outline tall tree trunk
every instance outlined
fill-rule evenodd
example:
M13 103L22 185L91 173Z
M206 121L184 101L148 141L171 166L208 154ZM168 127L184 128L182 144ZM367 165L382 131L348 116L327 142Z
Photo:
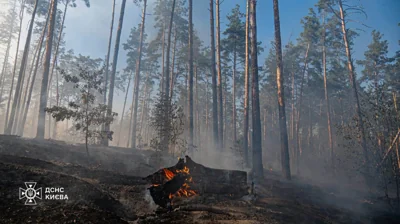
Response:
M121 120L120 120L118 136L117 142L117 146L120 146L120 141L122 129L124 117L126 104L128 94L130 86L130 83L132 78L133 72L132 73L129 77L127 87L125 94L124 102L123 107L122 113L121 116ZM128 138L130 137L129 135Z
M126 2L126 0L122 0L121 8L120 13L119 23L117 31L115 46L114 51L112 68L110 82L110 89L108 97L107 117L111 117L112 110L113 106L113 99L115 83L116 70L118 59L119 48L124 17ZM107 136L110 131L110 125L109 123L105 125L105 130ZM108 146L108 138L105 138L104 142L105 144L104 145Z
M196 126L195 124L196 132L196 145L199 146L200 144L201 135L200 128L199 110L199 106L198 89L198 68L196 65L194 69L195 83L195 101L196 119Z
M116 0L113 0L112 9L112 16L110 30L109 38L108 43L106 59L105 64L106 62L105 73L104 91L103 96L103 104L106 105L107 103L107 91L108 87L109 69L109 65L111 49L113 32L114 26L115 10ZM105 125L103 124L101 128L103 133L105 132ZM105 139L103 139L102 142L103 145L107 143Z
M149 72L146 73L146 78L144 84L144 88L145 88L143 92L144 95L142 101L142 108L141 119L141 123L139 132L142 137L143 137L143 132L144 119L146 112L146 105L148 94L147 95L148 90Z
M162 44L162 72L161 77L160 90L161 96L164 92L164 88L165 89L164 85L165 73L165 39L166 27L165 22L164 20L163 26L163 30L162 39L163 37Z
M310 45L308 42L305 55L304 62L304 67L302 72L302 76L300 86L299 98L298 102L297 111L296 132L296 152L295 150L296 170L297 174L299 174L300 170L299 171L300 155L301 148L300 139L301 141L300 134L300 124L302 112L303 91L303 90L305 78L305 74L307 70L308 62L308 56Z
M2 69L0 80L1 91L0 94L0 104L2 101L3 97L3 93L5 77L6 76L5 74L7 70L8 60L12 42L14 29L14 23L11 23L11 28L10 26L9 34L8 38L6 51L3 64ZM14 4L12 10L14 16L14 12L15 14L17 0L14 0ZM4 129L6 126L7 120L5 120ZM17 19L13 16L12 19L13 20Z
M13 125L16 125L16 131L15 131L17 135L22 135L20 128L24 109L27 95L28 94L29 84L31 80L33 71L34 69L35 62L40 50L39 47L39 42L40 42L42 37L39 37L38 43L37 43L34 55L31 63L29 68L30 68L29 74L27 79L26 82L26 87L21 89L21 100L18 106L20 107L16 114L18 122ZM23 97L22 95L23 93Z
M21 1L20 20L19 28L17 45L14 63L13 72L12 78L10 91L9 93L7 106L5 122L4 127L4 133L7 134L11 134L11 129L9 132L8 128L10 108L11 99L12 97L12 93L14 88L14 84L16 71L17 64L19 52L20 39L21 39L22 24L24 16L25 6L25 0Z
M244 100L244 120L243 129L244 127L243 136L243 148L244 160L247 167L249 164L249 158L248 154L249 148L248 149L249 144L247 136L248 136L249 128L249 0L246 0L246 15L245 36L245 74L244 72L245 78L244 82L245 87Z
M174 29L174 40L173 49L172 64L171 69L172 67L170 74L170 89L169 96L170 104L172 101L173 93L174 83L176 78L175 75L175 61L176 53L177 35L177 29L175 24Z
M189 153L192 149L193 145L193 131L194 127L193 122L193 34L194 36L193 29L193 23L192 19L193 15L193 0L189 0L189 60L189 90L189 100L188 98L189 109Z
M296 128L295 119L296 115L295 100L295 89L296 91L295 82L295 73L293 70L291 78L292 84L292 92L291 109L292 107L291 116L291 140L290 138L291 144L291 156L294 157L296 148L296 143L295 132Z
M236 121L236 60L237 54L236 56L236 51L235 49L234 54L233 70L232 79L232 118L232 126L233 138L233 142L235 145L237 141L236 128L237 128ZM235 48L236 50L236 45Z
M140 38L140 42L138 52L139 56L136 62L136 68L134 82L134 93L133 100L134 98L133 115L133 123L131 137L131 146L133 150L136 146L136 138L137 122L138 102L139 94L140 74L142 54L143 41L145 28L145 18L146 14L147 0L144 0L144 4L143 9L141 27Z
M23 111L22 112L22 118L19 126L20 132L19 130L20 135L24 135L24 127L30 105L33 89L38 69L42 51L41 50L43 45L44 39L48 25L50 19L51 9L52 6L50 4L48 12L45 25L43 28L40 40L38 49L39 49L38 55L36 59L35 66L33 73L32 80L30 84L27 97L27 101Z
M213 140L214 148L219 141L218 130L218 110L217 89L217 84L216 71L215 62L216 64L215 55L215 36L214 31L215 33L214 26L214 0L210 0L210 24L211 46L211 65L212 87L212 106L213 128Z
M218 129L219 144L218 146L219 150L223 150L224 147L223 142L224 142L223 135L223 122L224 124L223 115L223 104L222 83L221 62L221 56L220 35L220 2L219 0L215 0L216 2L216 50L217 56L216 60L217 66L218 81L217 85L218 89L218 101L219 99L218 106L219 106L218 110L219 130Z
M323 23L323 47L322 51L323 55L323 66L324 86L324 91L325 95L327 119L328 131L328 140L330 152L331 160L331 166L334 171L334 151L333 147L332 130L330 110L330 105L328 92L327 83L327 77L326 58L326 35L325 20L325 16L324 14Z
M58 107L60 104L61 99L60 101L59 85L59 74L57 70L56 71L56 106ZM52 138L55 139L56 139L57 135L57 126L58 122L54 119L53 126ZM57 62L56 60L55 65L57 68Z
M50 86L47 91L49 92L47 93L48 95L51 87L52 81L52 80L54 72L56 62L58 54L60 43L62 38L62 34L63 32L66 15L68 7L69 1L71 0L67 0L66 4L65 5L63 16L62 20L59 34L55 50L53 57L52 66L50 72L49 86Z
M45 129L45 109L47 105L48 97L47 92L49 75L50 65L50 61L51 57L53 40L53 36L55 24L57 8L57 0L52 0L52 6L49 21L48 31L46 43L46 53L45 60L43 65L44 69L41 88L40 101L39 106L38 121L36 137L40 139L44 139Z
M18 124L18 116L15 115L18 114L17 105L18 105L21 99L21 95L23 88L23 83L25 76L25 72L27 65L31 39L32 35L33 27L37 9L38 5L38 0L36 0L35 3L32 13L31 19L25 44L24 49L23 55L19 72L17 81L16 90L15 90L13 102L9 121L8 122L8 126L6 132L6 134L11 134L12 130L13 132L14 122Z
M205 127L206 125L205 134L205 139L208 143L209 139L209 100L209 90L208 92L209 86L209 77L206 73L206 84L205 95L206 93L205 106L206 107L205 110Z
M109 38L108 43L106 59L105 76L104 88L103 103L106 104L107 104L107 91L108 87L109 69L109 65L111 50L112 41L114 25L115 11L116 0L113 0L112 9L112 17L111 21Z
M256 6L256 0L250 0L250 9L251 39L251 54L252 76L252 129L253 127L252 136L253 166L254 178L263 178L262 150L261 129L260 107L259 98L259 89L258 70L257 39Z
M280 135L281 143L281 162L282 172L284 177L289 180L291 179L290 168L289 154L288 145L288 139L287 130L285 109L284 88L284 75L282 74L283 70L282 52L281 41L280 24L279 11L278 0L273 0L274 15L275 37L275 42L277 70L277 84L278 94L279 116Z
M345 47L347 58L347 63L349 72L350 80L354 92L354 96L356 101L356 106L355 104L358 121L358 126L361 136L361 145L363 150L365 162L367 169L368 172L369 170L369 157L367 149L365 132L364 129L364 124L362 118L362 114L359 101L357 86L353 63L353 61L351 55L351 51L348 39L346 25L345 17L342 4L342 0L339 0L339 5L341 21L342 30Z
M224 77L224 81L222 85L224 90L223 93L223 113L225 116L223 118L224 122L223 123L223 143L222 143L224 146L227 140L227 106L227 91L228 93L227 87L228 79L226 75Z

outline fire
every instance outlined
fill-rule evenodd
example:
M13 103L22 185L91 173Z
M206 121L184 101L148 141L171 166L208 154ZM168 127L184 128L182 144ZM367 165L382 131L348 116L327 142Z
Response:
M170 194L169 197L171 199L175 197L183 197L181 196L190 197L196 195L196 193L194 190L188 189L191 187L187 184L192 182L192 177L189 177L186 179L187 183L184 183L180 189L174 194ZM167 178L168 181L172 179L175 175L175 173L165 168L163 170L166 178ZM184 168L180 170L176 170L176 173L179 173L190 174L190 171L188 167L186 165Z

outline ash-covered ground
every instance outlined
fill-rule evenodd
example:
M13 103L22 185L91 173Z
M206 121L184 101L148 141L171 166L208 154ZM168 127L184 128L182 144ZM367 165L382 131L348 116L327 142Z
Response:
M175 210L171 212L157 210L147 190L150 185L141 179L161 168L156 162L153 150L138 150L110 147L90 147L90 160L88 160L84 146L64 143L59 141L26 139L15 136L1 135L0 140L0 223L113 223L200 223L240 223L244 224L261 223L302 223L306 224L319 223L400 223L400 216L391 213L385 201L376 197L367 197L352 190L346 193L355 197L346 197L334 187L328 189L312 185L306 180L295 177L290 183L281 179L279 173L265 170L265 179L255 185L255 196L246 196L242 198L234 198L229 195L198 195L187 199L183 198L175 203ZM48 187L63 188L69 200L60 200L36 199L37 205L32 206L24 205L26 199L19 199L19 188L25 188L24 182L36 182L38 187ZM167 158L162 158L162 166L168 166L177 162Z

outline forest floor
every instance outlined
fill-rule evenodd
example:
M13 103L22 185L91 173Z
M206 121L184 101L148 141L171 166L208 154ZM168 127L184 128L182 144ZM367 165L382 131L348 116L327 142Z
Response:
M342 196L333 189L326 189L308 184L300 179L289 182L282 180L277 173L265 170L265 179L257 184L255 190L257 196L246 196L242 198L233 198L228 195L200 195L177 202L174 212L166 212L156 209L147 190L148 184L141 179L161 168L153 165L152 150L135 150L112 147L98 147L94 146L90 148L90 160L88 160L84 146L51 140L26 139L15 136L0 135L0 223L140 223L200 223L239 223L244 224L263 223L302 223L306 224L319 223L400 223L400 217L389 212L384 202L376 198L354 197L350 199ZM19 199L19 188L25 188L24 182L37 182L36 188L43 187L43 196L46 187L62 187L69 200L53 200L37 199L37 206L24 205L24 199Z

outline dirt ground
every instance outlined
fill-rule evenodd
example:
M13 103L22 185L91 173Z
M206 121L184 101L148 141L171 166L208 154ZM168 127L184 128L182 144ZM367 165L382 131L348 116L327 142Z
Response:
M111 147L90 147L90 160L88 160L83 146L48 140L44 141L1 135L0 142L0 223L111 223L139 223L143 224L170 223L200 223L239 223L243 224L268 223L302 223L306 224L319 223L400 223L400 216L390 213L384 202L376 198L345 198L333 189L326 189L308 184L300 179L289 182L282 180L277 173L266 171L264 180L256 184L255 191L256 195L234 198L228 195L200 195L174 202L174 211L170 212L157 209L147 191L148 184L141 179L161 168L154 164L151 150L135 150ZM29 181L36 182L38 187L63 187L69 200L37 200L37 206L24 206L24 199L19 199L19 188ZM165 158L164 165L168 166L171 161Z

